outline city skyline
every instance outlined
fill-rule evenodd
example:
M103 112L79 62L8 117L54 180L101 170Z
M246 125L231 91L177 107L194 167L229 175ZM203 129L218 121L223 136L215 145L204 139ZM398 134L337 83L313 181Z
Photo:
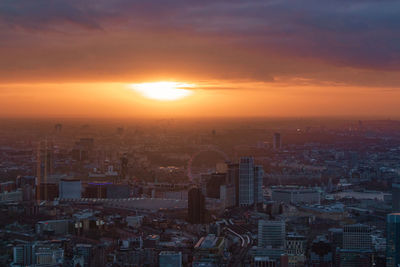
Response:
M346 267L360 266L389 267L400 266L400 0L304 0L300 1L282 0L169 0L0 0L0 211L0 266L23 267L109 267L132 266L155 267Z

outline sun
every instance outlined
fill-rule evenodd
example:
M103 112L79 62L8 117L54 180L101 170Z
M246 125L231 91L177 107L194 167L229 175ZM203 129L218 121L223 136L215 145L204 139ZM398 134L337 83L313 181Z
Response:
M189 96L193 94L193 90L188 90L195 87L195 84L182 83L178 82L170 82L163 81L159 82L142 83L134 84L129 85L131 88L145 97L151 99L163 101L172 101L182 99Z

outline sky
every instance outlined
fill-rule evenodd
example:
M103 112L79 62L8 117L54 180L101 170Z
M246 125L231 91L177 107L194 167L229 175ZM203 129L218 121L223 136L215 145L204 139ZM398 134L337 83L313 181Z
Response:
M205 0L201 1L185 0L116 0L112 1L104 0L1 0L0 8L0 117L160 117L223 116L232 117L263 116L268 117L335 116L400 118L400 15L400 1L394 0L305 0L301 1L285 0ZM144 93L134 89L136 83L171 82L191 85L182 89L191 91L186 98L170 101L147 98Z

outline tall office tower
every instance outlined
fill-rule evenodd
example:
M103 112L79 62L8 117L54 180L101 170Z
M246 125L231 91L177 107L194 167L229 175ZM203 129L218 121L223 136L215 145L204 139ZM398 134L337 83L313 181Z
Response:
M387 215L387 241L386 262L386 266L388 267L392 267L399 266L400 264L400 213L393 213Z
M254 204L254 161L252 157L243 157L240 159L239 168L239 205L242 206L248 206Z
M263 195L262 188L264 171L262 166L255 166L254 169L254 202L255 204L262 203L263 201Z
M392 184L392 210L395 214L396 213L400 212L400 184L396 183Z
M236 206L239 206L239 187L240 189L239 180L239 164L238 164L230 163L232 164L228 164L227 177L227 184L233 184L235 187L234 201Z
M273 148L274 150L278 150L281 149L281 134L279 133L274 133L273 138Z
M181 267L182 265L182 254L181 252L169 251L161 251L159 255L159 267Z
M259 220L258 223L258 246L260 247L283 248L285 245L285 238L286 234L285 229L285 222L283 221L273 221Z
M121 166L120 167L120 180L125 180L127 178L128 168L128 159L126 154L125 154L121 157L120 162Z
M239 194L239 206L247 206L259 203L261 203L263 199L262 185L263 183L263 176L264 172L262 166L255 166L253 157L241 157L239 165L239 181L237 190Z
M353 225L346 225L343 230L343 249L362 250L370 250L372 249L372 245L371 230L369 226L360 224L355 224Z
M205 212L206 214L205 205L205 198L203 194L202 193L200 188L193 188L189 190L188 195L188 221L193 224L201 224L205 223Z

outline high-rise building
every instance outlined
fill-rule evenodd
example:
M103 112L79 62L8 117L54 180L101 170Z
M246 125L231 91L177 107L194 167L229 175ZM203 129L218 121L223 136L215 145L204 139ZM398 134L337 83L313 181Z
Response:
M396 183L392 184L392 209L393 213L397 213L400 212L400 184Z
M258 246L260 247L283 248L285 245L285 235L286 237L285 222L283 221L273 221L259 220L258 223Z
M233 185L224 185L220 186L220 200L223 201L225 209L226 208L235 206L235 186Z
M392 267L399 266L400 264L400 213L393 213L387 215L387 238L386 261L386 266L388 267Z
M205 206L205 198L200 188L193 188L188 191L188 221L193 224L200 224L205 223L205 215L206 211Z
M372 249L372 247L371 228L369 226L361 224L356 224L352 225L348 225L344 226L343 233L343 249L351 249L370 250Z
M248 206L254 204L254 161L252 157L243 157L240 159L239 168L239 205L242 206Z
M262 203L263 201L263 195L262 188L264 171L262 166L255 166L254 169L254 202L255 204Z
M273 138L273 148L274 150L278 150L281 149L281 134L279 133L274 133Z
M181 267L182 265L182 254L181 252L169 251L161 251L159 255L159 267Z
M239 187L240 189L239 180L239 164L230 163L232 164L228 164L227 179L227 183L229 184L233 184L235 188L234 201L236 206L239 206Z
M120 165L121 163L120 170L120 178L121 180L125 180L127 178L128 170L128 159L126 154L124 154L122 158L121 156L120 163L121 161Z
M259 203L261 203L263 199L262 185L263 181L263 174L264 174L262 166L254 166L254 159L251 157L241 157L239 165L239 206L247 206Z

